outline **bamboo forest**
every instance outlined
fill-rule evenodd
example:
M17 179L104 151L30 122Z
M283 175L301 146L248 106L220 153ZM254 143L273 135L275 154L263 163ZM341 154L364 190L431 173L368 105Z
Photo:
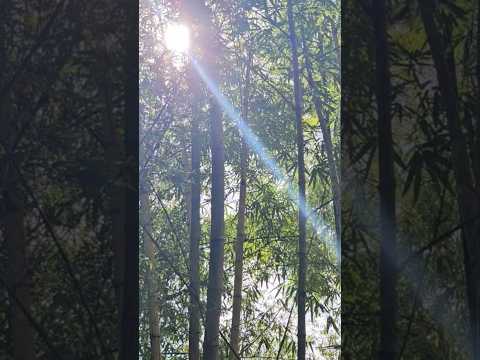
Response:
M480 10L479 0L143 0L136 1L2 0L0 4L0 333L0 360L340 360L480 360Z
M478 2L445 0L395 1L377 0L370 9L364 2L346 1L342 7L342 16L352 21L342 24L342 41L350 45L342 47L342 256L342 358L359 360L428 359L457 360L480 359L480 271L478 237L479 233L480 177L479 166L480 146L480 109L478 105L480 72L480 11Z
M340 346L340 269L339 264L340 200L339 195L340 5L337 1L294 0L188 1L140 0L139 25L140 215L140 359L338 359Z

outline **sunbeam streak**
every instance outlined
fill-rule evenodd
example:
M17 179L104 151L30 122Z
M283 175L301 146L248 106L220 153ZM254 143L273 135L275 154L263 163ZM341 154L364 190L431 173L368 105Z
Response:
M334 235L334 231L317 216L312 208L307 204L306 200L298 192L282 169L278 166L273 158L268 153L261 141L253 132L230 102L220 91L217 85L211 79L199 63L191 56L191 61L195 69L222 108L239 130L241 135L245 140L251 149L255 152L270 171L279 183L286 184L286 191L291 200L297 205L301 213L311 224L313 229L320 239L324 240L328 247L336 253L337 266L340 267L341 249L339 239Z

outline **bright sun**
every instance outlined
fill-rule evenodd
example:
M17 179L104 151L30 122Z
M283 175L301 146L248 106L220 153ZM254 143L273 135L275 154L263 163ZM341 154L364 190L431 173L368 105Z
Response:
M190 33L188 27L182 24L178 24L172 23L167 26L164 39L166 47L171 51L176 54L183 54L187 53L190 46Z

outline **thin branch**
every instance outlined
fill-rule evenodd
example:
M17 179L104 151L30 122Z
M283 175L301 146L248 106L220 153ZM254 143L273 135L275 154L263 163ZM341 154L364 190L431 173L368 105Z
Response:
M284 342L285 342L287 333L288 331L292 313L294 308L295 303L293 303L289 313L288 321L287 322L284 333L281 340L277 354L275 359L278 360L280 359L281 350L282 350Z

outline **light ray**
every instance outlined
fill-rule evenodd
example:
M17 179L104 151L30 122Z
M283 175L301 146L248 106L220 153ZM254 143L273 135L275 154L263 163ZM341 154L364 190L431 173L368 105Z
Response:
M196 59L191 56L191 61L194 68L205 83L218 103L226 113L228 118L233 121L234 125L239 129L241 135L250 147L259 157L279 183L285 184L286 192L290 198L298 207L301 213L310 223L318 237L324 241L331 250L335 251L337 264L340 269L340 261L341 257L340 242L336 237L334 232L321 218L317 216L312 208L307 204L306 199L298 193L298 189L292 185L292 183L284 172L270 155L261 141L244 121L239 113L233 106L229 100L222 94L218 87L211 79Z

